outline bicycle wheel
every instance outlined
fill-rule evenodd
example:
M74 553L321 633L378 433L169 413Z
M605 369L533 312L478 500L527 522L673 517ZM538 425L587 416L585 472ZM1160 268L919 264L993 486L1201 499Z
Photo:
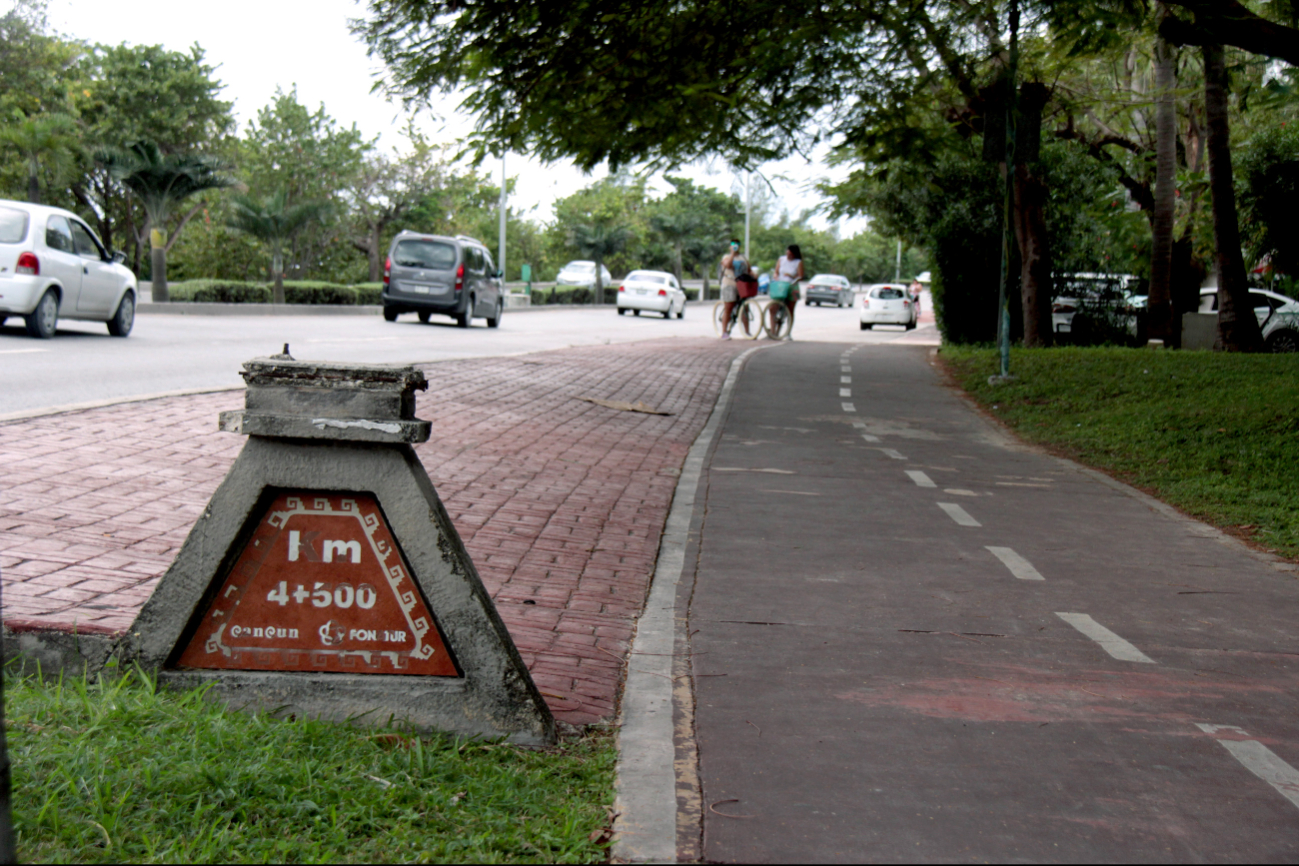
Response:
M780 340L788 335L792 327L792 317L787 306L781 302L773 302L774 308L768 314L767 330L771 339Z
M763 316L762 305L753 297L740 303L735 313L736 321L732 330L733 336L741 335L746 339L755 340L763 334Z
M711 316L715 331L719 337L724 331L724 311L725 307L724 302L718 301L713 307Z

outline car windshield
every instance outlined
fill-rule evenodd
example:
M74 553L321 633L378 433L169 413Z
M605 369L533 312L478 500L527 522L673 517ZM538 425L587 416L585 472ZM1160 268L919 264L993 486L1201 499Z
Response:
M454 246L446 243L426 240L404 240L397 243L393 258L396 265L404 267L416 267L434 269L451 269L456 263L456 250Z
M882 300L886 300L901 299L905 297L905 293L899 289L888 287L878 289L873 293L873 297Z
M594 264L589 262L573 262L565 266L564 270L569 271L577 271L582 272L594 270Z
M669 279L665 276L648 272L641 272L637 271L628 275L627 281L644 282L658 284L667 284Z
M817 275L812 278L811 283L816 284L834 286L842 286L845 282L844 278L833 275Z
M17 209L5 207L0 207L0 243L12 244L21 242L26 237L29 220L28 214L24 211Z

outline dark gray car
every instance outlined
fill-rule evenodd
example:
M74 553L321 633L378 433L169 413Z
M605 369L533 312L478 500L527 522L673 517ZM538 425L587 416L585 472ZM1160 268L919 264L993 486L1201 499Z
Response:
M466 236L447 237L403 231L393 241L385 267L383 297L384 319L394 322L399 314L415 312L422 322L427 322L431 314L448 315L461 327L468 327L472 318L485 318L488 326L494 328L499 326L505 303L502 275L497 269L490 254L482 243Z

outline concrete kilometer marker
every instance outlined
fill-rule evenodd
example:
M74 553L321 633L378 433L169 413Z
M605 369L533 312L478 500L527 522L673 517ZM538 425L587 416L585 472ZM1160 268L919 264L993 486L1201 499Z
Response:
M415 392L427 388L423 373L411 366L310 364L290 358L286 353L245 363L246 409L220 414L220 429L250 438L117 650L123 661L158 671L161 683L181 687L210 686L210 694L238 707L381 725L394 718L413 727L541 745L555 742L555 723L494 606L411 443L428 441L431 425L415 417Z

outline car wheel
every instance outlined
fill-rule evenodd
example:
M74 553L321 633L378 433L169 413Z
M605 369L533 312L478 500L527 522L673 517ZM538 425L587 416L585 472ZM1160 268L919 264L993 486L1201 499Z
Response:
M623 316L626 312L626 308L618 307L617 310L618 315Z
M633 315L639 317L640 313L640 309L635 309L637 310L633 310Z
M917 325L917 321L913 318L905 325L905 329L909 331L915 329Z
M430 319L430 313L425 311L417 312L417 317L422 324L427 324Z
M1299 351L1299 332L1284 329L1275 331L1269 336L1266 342L1266 346L1269 351L1275 353L1291 353Z
M57 328L59 301L56 293L52 290L46 292L37 305L32 314L24 317L28 333L33 337L44 339L49 339L54 336Z
M475 309L476 299L470 295L465 311L454 316L457 326L461 328L466 328L470 327L473 312Z
M685 302L683 301L680 309L677 314L677 318L680 320L685 318L684 317L686 306Z
M385 306L383 310L383 316L386 322L396 322L398 315L398 311L394 308Z
M135 311L134 294L128 291L121 300L113 318L107 322L108 331L111 336L120 337L125 337L129 335L133 326Z
M871 330L873 327L871 323L862 322L860 325L860 329L864 331L867 330Z
M503 301L498 299L493 316L487 319L487 326L490 328L498 328L503 314Z

